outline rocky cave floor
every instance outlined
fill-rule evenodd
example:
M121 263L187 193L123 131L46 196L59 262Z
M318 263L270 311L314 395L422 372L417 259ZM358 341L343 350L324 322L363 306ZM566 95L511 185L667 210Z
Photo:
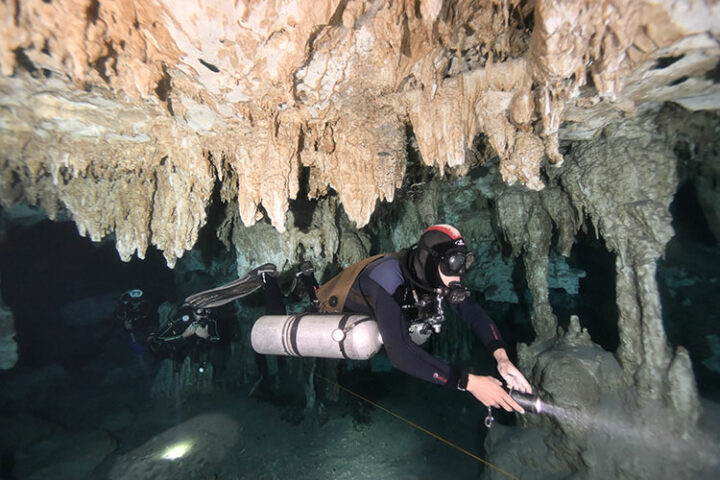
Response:
M256 388L250 397L251 385L223 386L216 383L213 393L168 401L152 400L150 386L156 366L149 359L127 350L124 355L107 353L75 372L55 365L31 372L5 372L1 377L2 479L164 478L211 479L348 479L355 478L394 479L458 479L482 477L483 464L386 413L343 393L338 403L307 412L301 388L289 393L271 386ZM340 381L388 409L483 458L484 420L485 411L463 395L392 373L354 372L346 372ZM179 460L160 459L168 447L184 441L192 442L192 448Z
M124 348L120 338L114 345L98 358L75 371L52 366L30 372L10 371L0 376L2 413L0 417L3 479L237 479L465 479L485 477L482 463L383 411L342 392L338 403L306 410L300 384L282 375L275 385L295 385L291 388L234 384L223 381L233 377L232 371L217 376L213 393L161 402L150 397L151 385L158 363ZM482 458L485 428L482 424L486 411L469 397L394 373L375 373L365 370L344 370L340 380L345 386L403 417ZM703 398L706 413L701 426L715 438L720 430L720 404ZM191 448L182 458L171 460L161 458L172 446L190 441ZM513 425L514 418L495 412L496 419L503 425ZM513 472L520 478L536 478L528 472Z

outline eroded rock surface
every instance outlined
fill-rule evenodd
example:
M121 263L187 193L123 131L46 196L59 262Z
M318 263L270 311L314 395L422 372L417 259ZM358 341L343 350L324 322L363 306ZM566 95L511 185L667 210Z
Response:
M637 395L637 390L626 383L623 369L614 356L593 343L585 330L580 327L578 317L571 320L567 333L562 331L555 346L539 355L532 373L538 393L545 402L543 416L527 414L521 420L525 428L493 427L486 441L491 461L513 472L533 471L535 478L558 478L568 476L593 479L606 478L609 474L616 478L670 478L688 476L705 479L715 478L720 465L716 457L717 437L712 427L702 428L676 419L677 406L654 402L650 408L639 407L643 402ZM676 363L686 362L686 352L678 352ZM495 471L489 471L491 479L507 478ZM684 391L692 392L695 386L685 386ZM687 405L699 412L699 404ZM682 373L683 383L691 378Z
M559 137L589 139L610 121L674 100L688 110L718 109L720 89L712 74L718 61L719 6L711 2L474 1L367 1L195 2L178 8L168 1L31 0L0 5L4 41L0 45L0 138L3 206L19 203L41 205L52 219L60 209L69 211L81 233L97 240L113 234L121 257L142 256L151 243L163 251L170 265L194 244L216 181L236 194L238 213L246 226L265 216L280 233L287 228L288 201L298 196L300 169L309 168L308 196L318 199L335 190L350 220L360 227L368 223L378 201L391 201L406 172L406 129L411 126L425 164L467 172L466 152L478 134L484 134L499 157L503 180L542 190L542 159L560 165Z
M15 334L14 317L11 310L0 300L0 370L12 368L16 363L18 359L17 345L15 339Z

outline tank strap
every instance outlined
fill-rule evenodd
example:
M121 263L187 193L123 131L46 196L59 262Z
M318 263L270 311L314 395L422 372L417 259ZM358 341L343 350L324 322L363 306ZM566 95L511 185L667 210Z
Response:
M340 313L342 312L349 293L356 279L365 268L374 261L387 255L385 254L379 254L365 259L350 266L331 279L320 287L317 292L317 297L319 301L319 311L327 313Z
M298 351L297 338L297 332L300 320L310 313L305 312L290 316L283 326L282 337L281 336L283 349L288 356L300 356L300 352Z
M337 327L345 333L343 340L339 342L339 346L342 354L344 358L348 358L345 349L345 341L347 338L347 332L348 332L357 326L368 321L374 320L371 317L367 316L353 323L350 327L346 329L347 323L351 317L357 315L357 313L345 313L341 319Z
M338 325L338 328L344 332L345 332L346 325L352 314L344 314ZM339 346L343 357L347 359L347 355L345 349L345 341L346 335L340 343L339 341Z

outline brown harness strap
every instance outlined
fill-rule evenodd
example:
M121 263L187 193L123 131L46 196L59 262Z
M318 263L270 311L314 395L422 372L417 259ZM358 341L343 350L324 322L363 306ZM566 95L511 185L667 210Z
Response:
M382 257L386 256L386 254L380 254L365 259L350 266L331 279L320 287L317 292L317 297L319 301L319 308L321 312L332 313L342 313L347 298L353 284L364 268L374 261Z

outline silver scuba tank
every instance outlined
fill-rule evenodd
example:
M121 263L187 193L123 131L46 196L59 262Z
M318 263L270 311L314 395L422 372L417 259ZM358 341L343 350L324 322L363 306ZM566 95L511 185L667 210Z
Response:
M369 359L376 354L382 346L382 342L377 323L371 316L355 313L342 314L301 313L292 315L268 315L260 317L253 326L251 333L251 343L254 350L259 354L281 355L305 357L314 357L361 360Z

